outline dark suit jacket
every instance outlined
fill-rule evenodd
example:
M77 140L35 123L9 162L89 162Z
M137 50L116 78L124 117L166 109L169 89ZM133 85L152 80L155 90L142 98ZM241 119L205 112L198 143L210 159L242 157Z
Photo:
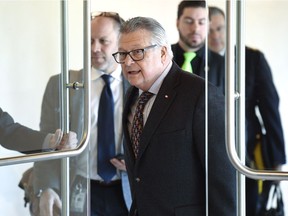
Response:
M127 125L128 115L138 89L133 87L128 91L123 116L123 128L126 141L124 148L126 164L132 192L133 202L131 210L131 216L137 208L139 216L155 215L160 216L205 216L205 161L206 157L205 150L205 85L203 79L180 69L174 62L173 66L164 80L154 103L144 128L140 141L139 157L135 161ZM209 216L231 216L236 215L236 200L235 193L236 183L235 171L230 163L225 149L224 96L217 88L209 84L210 95L208 102L209 106L208 119L208 177Z
M279 98L273 80L271 70L263 54L259 51L246 47L246 121L247 143L247 151L249 158L254 159L253 153L255 146L256 133L261 133L261 127L255 112L255 107L258 106L263 121L266 132L266 145L265 147L268 153L264 159L266 162L267 168L275 168L275 166L286 163L284 139L281 121L279 111Z
M19 124L14 122L13 118L6 112L4 112L0 107L0 144L4 147L11 150L15 150L23 153L27 153L41 150L42 149L42 145L47 134L36 131Z
M221 89L224 94L225 88L224 82L225 80L225 63L224 58L220 55L210 50L208 50L208 81L212 83ZM204 78L205 78L205 46L204 46L196 52L196 56L191 62L192 67L193 69L193 73ZM180 47L179 43L178 43L171 45L174 57L174 61L181 67L183 65L184 61L184 55L183 55L185 51Z

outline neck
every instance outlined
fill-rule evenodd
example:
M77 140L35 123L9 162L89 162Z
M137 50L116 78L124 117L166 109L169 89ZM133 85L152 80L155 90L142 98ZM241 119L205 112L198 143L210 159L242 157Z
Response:
M186 52L195 52L199 50L203 45L196 47L192 47L188 45L184 42L181 40L178 41L178 42L181 48Z

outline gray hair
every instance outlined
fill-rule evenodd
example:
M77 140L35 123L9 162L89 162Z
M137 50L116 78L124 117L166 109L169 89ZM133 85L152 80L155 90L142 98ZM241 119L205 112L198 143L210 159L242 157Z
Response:
M138 30L144 30L142 29L149 31L151 34L151 42L152 44L156 44L159 46L165 46L167 49L168 53L171 57L172 58L173 57L173 53L171 49L171 46L169 42L168 37L165 30L159 22L152 18L148 17L135 17L128 20L122 24L120 30L120 34L125 34L137 31Z

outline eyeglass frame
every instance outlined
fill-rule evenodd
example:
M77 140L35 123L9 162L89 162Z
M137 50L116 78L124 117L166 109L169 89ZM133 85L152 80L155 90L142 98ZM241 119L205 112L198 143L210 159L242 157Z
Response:
M124 23L124 19L120 17L120 15L116 12L110 12L102 11L104 12L100 11L94 11L96 12L92 12L91 15L91 20L95 19L97 17L106 17L111 18L118 22L121 26L122 23Z
M124 64L125 62L125 60L128 54L130 57L134 62L143 60L145 55L145 51L149 49L151 49L159 45L155 44L153 45L151 45L140 49L136 49L126 52L119 52L119 51L115 53L112 54L112 57L113 55L115 61L119 64ZM142 53L142 58L138 59L134 59L132 55L129 54L136 51L141 51ZM116 56L120 54L125 55L124 59L122 60L124 61L118 61Z

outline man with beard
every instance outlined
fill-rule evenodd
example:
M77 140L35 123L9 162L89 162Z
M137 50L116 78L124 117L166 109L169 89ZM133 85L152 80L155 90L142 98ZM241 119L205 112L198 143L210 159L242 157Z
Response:
M184 66L185 57L186 53L194 53L195 57L190 61L191 66L194 74L198 75L204 78L205 76L205 63L206 59L205 52L205 45L206 35L208 27L208 11L206 8L206 1L181 1L178 7L177 18L177 27L179 34L179 41L175 44L172 45L172 49L174 56L174 61L181 67L185 70L188 70L182 66ZM218 54L208 49L208 81L209 81L218 87L224 92L224 79L225 71L224 58Z

